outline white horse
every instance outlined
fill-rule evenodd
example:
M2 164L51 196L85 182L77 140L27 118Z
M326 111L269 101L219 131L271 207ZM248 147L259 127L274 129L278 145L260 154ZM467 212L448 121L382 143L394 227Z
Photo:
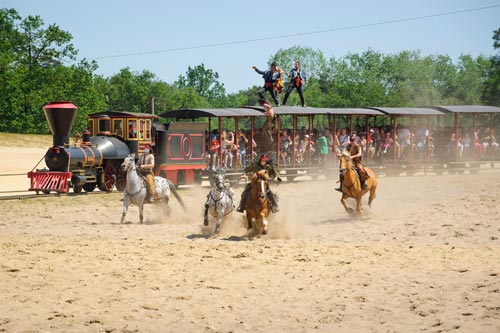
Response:
M216 218L214 235L217 235L223 218L229 214L235 209L236 205L234 197L234 193L226 181L224 172L219 169L213 176L213 185L207 197L207 200L205 204L204 221L205 226L209 225L208 213L215 218Z
M143 224L143 207L147 194L145 179L140 175L135 162L135 154L132 154L126 157L121 165L122 171L126 172L126 186L124 190L123 207L123 211L121 221L123 224L128 208L129 202L138 206L139 210L140 223ZM170 207L168 206L170 194L172 192L185 211L185 204L178 194L174 184L169 180L155 175L154 180L158 200L166 204L168 211L170 211Z

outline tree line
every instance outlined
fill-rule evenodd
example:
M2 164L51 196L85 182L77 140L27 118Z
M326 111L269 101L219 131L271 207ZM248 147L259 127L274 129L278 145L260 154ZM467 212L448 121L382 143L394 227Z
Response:
M172 84L161 81L154 73L146 70L139 72L124 68L111 77L97 76L98 63L84 59L76 63L78 49L71 43L73 36L54 24L46 25L40 16L20 17L16 9L0 9L0 132L48 134L49 130L41 107L50 101L69 100L80 108L73 128L80 129L85 127L88 113L106 110L125 110L133 112L151 112L153 105L157 113L178 108L210 108L254 105L258 102L257 85L235 93L227 93L224 84L220 82L218 73L202 64L191 67ZM314 107L360 107L367 106L406 107L432 105L479 104L500 106L500 55L473 57L464 53L454 62L449 55L435 55L423 56L418 50L401 52L394 54L384 54L370 49L360 54L354 53L338 58L326 58L322 51L300 46L293 46L270 55L268 63L275 62L287 72L291 69L295 61L299 60L310 79L304 90L307 105ZM500 48L500 28L493 33L493 44L496 49ZM298 96L292 94L287 105L299 105Z

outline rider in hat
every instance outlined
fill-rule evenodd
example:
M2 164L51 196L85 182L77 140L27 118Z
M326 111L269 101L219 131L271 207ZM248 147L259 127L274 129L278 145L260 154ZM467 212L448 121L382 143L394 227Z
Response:
M249 166L245 168L243 176L247 173L256 173L261 170L267 170L268 175L271 179L281 181L272 163L270 163L269 158L267 154L261 154L258 161ZM236 210L241 213L244 212L246 203L250 192L251 186L249 182L245 188L241 195L241 198L239 206ZM279 212L278 204L275 195L270 189L268 192L268 197L271 202L272 206L272 212L275 213Z
M369 175L364 168L362 161L362 147L356 141L356 134L352 133L349 138L349 145L347 146L347 150L349 153L354 166L357 170L359 175L362 189L365 190L367 187L366 183L366 179L369 178ZM343 175L340 175L340 184L339 188L334 189L336 190L342 192Z
M141 173L145 178L146 182L146 186L148 194L148 202L153 204L156 197L156 190L154 182L154 176L153 169L155 165L155 161L154 156L152 153L152 147L147 143L144 148L144 152L139 158L137 165Z

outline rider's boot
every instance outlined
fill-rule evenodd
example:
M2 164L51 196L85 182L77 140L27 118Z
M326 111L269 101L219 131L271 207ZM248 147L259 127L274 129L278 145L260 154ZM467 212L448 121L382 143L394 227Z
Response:
M273 192L269 191L268 196L271 202L271 208L273 213L275 213L279 212L279 207L276 199Z
M235 210L238 212L243 213L245 209L246 202L249 195L250 188L249 188L247 184L247 186L243 192L242 193L240 203L237 209Z
M361 180L361 188L364 190L368 189L367 188L366 180Z
M241 200L239 205L237 209L235 210L238 212L243 213L244 211L244 207L243 200Z
M339 187L334 189L337 191L342 192L342 185L344 177L341 175L339 179Z

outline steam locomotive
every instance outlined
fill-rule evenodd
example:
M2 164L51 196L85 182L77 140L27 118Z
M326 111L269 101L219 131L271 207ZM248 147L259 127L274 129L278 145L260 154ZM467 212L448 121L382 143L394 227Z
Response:
M198 181L205 166L204 157L206 124L202 123L161 124L157 122L160 117L149 114L126 112L101 112L88 115L88 126L83 133L81 143L69 145L69 135L76 115L77 107L69 102L53 102L44 106L44 112L53 136L53 146L45 153L45 163L48 169L43 169L27 173L30 180L29 190L46 193L55 192L66 193L71 186L76 194L82 191L91 192L97 187L102 191L111 192L115 186L121 192L125 187L125 176L120 167L125 157L132 153L141 154L146 143L151 145L156 156L156 173L170 179L176 184L191 184Z

